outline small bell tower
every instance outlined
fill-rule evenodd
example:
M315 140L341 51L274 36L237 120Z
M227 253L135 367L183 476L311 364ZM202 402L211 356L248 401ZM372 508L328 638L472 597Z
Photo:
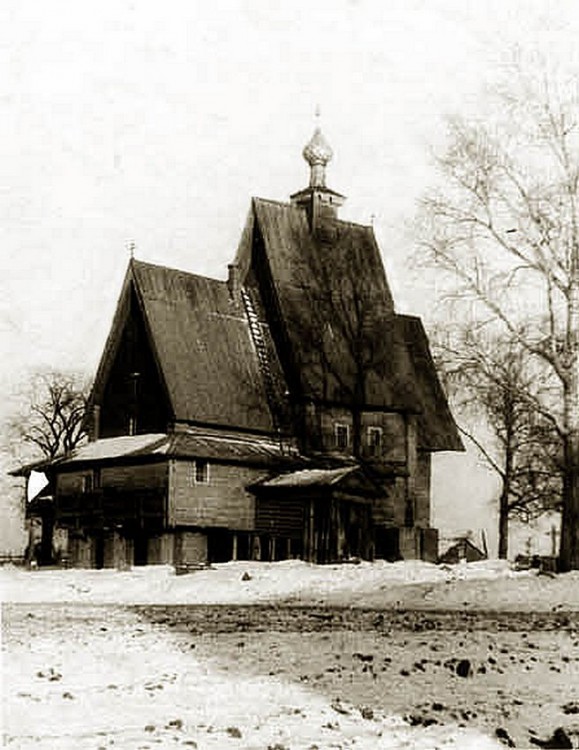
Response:
M317 126L312 137L303 150L302 154L310 169L310 177L309 186L291 196L292 203L306 211L310 228L313 234L322 238L327 234L331 235L332 226L337 217L338 208L343 204L346 198L326 186L326 167L333 157L333 151L322 133L321 128Z

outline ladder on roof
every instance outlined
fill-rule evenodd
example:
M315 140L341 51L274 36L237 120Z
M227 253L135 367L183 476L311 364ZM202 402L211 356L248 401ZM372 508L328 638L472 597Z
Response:
M262 375L267 398L275 421L276 421L276 409L277 403L275 381L271 365L270 354L263 330L263 324L260 322L252 296L249 290L242 288L241 294L249 325L251 337L255 347L257 355L259 367Z

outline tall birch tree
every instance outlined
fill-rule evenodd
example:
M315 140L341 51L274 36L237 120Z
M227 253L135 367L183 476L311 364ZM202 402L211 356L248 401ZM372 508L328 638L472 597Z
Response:
M448 274L454 298L470 305L462 313L474 316L510 336L526 352L550 384L549 395L536 405L560 437L563 448L562 471L562 514L560 562L561 570L579 569L579 103L575 78L568 84L535 76L530 82L520 73L501 93L499 115L487 122L455 120L449 124L449 145L439 162L443 179L441 186L423 199L421 246L424 258Z

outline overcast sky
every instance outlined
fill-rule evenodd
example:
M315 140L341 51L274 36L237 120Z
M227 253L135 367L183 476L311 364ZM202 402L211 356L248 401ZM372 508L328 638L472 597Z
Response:
M221 278L232 259L252 194L282 200L306 185L308 174L300 152L313 131L315 106L320 105L322 127L336 154L328 170L329 186L349 196L342 216L367 224L373 218L399 309L427 316L435 298L416 293L405 263L410 251L401 228L414 214L416 201L433 179L431 152L442 141L444 115L455 112L476 116L482 91L501 76L514 47L573 65L579 32L579 7L576 2L519 0L435 0L300 2L164 0L62 1L2 0L0 13L0 249L2 264L0 307L1 382L5 394L35 366L95 369L108 330L128 260L127 242L134 240L138 258Z

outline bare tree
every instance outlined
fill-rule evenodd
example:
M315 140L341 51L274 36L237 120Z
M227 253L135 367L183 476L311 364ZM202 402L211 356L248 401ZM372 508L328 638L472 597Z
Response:
M5 436L8 451L22 463L34 461L51 460L74 449L84 438L86 433L85 417L89 390L89 380L81 374L51 370L36 372L16 395L19 405L8 420ZM52 564L53 558L54 507L51 502L45 500L37 506L36 511L42 518L42 537L36 559L42 564ZM27 554L33 554L31 549Z
M508 552L509 518L517 517L527 521L556 506L561 496L561 440L550 420L543 415L541 400L548 385L544 383L524 348L511 338L489 336L485 329L465 325L456 333L452 345L448 335L437 344L436 351L440 371L444 374L447 386L463 419L458 429L476 446L486 464L500 477L499 512L499 557L505 559Z
M563 491L560 563L563 570L579 568L579 146L579 106L575 78L566 90L561 81L545 80L535 75L530 83L520 74L501 95L501 114L490 124L451 122L449 148L440 161L445 182L441 189L424 200L422 248L436 266L450 273L456 297L475 299L475 311L500 325L546 372L551 381L550 398L539 405L560 436L563 444Z
M88 379L80 374L50 370L34 374L20 394L21 407L9 421L8 432L13 452L26 452L33 457L52 459L75 448L86 435L85 419L89 387Z

